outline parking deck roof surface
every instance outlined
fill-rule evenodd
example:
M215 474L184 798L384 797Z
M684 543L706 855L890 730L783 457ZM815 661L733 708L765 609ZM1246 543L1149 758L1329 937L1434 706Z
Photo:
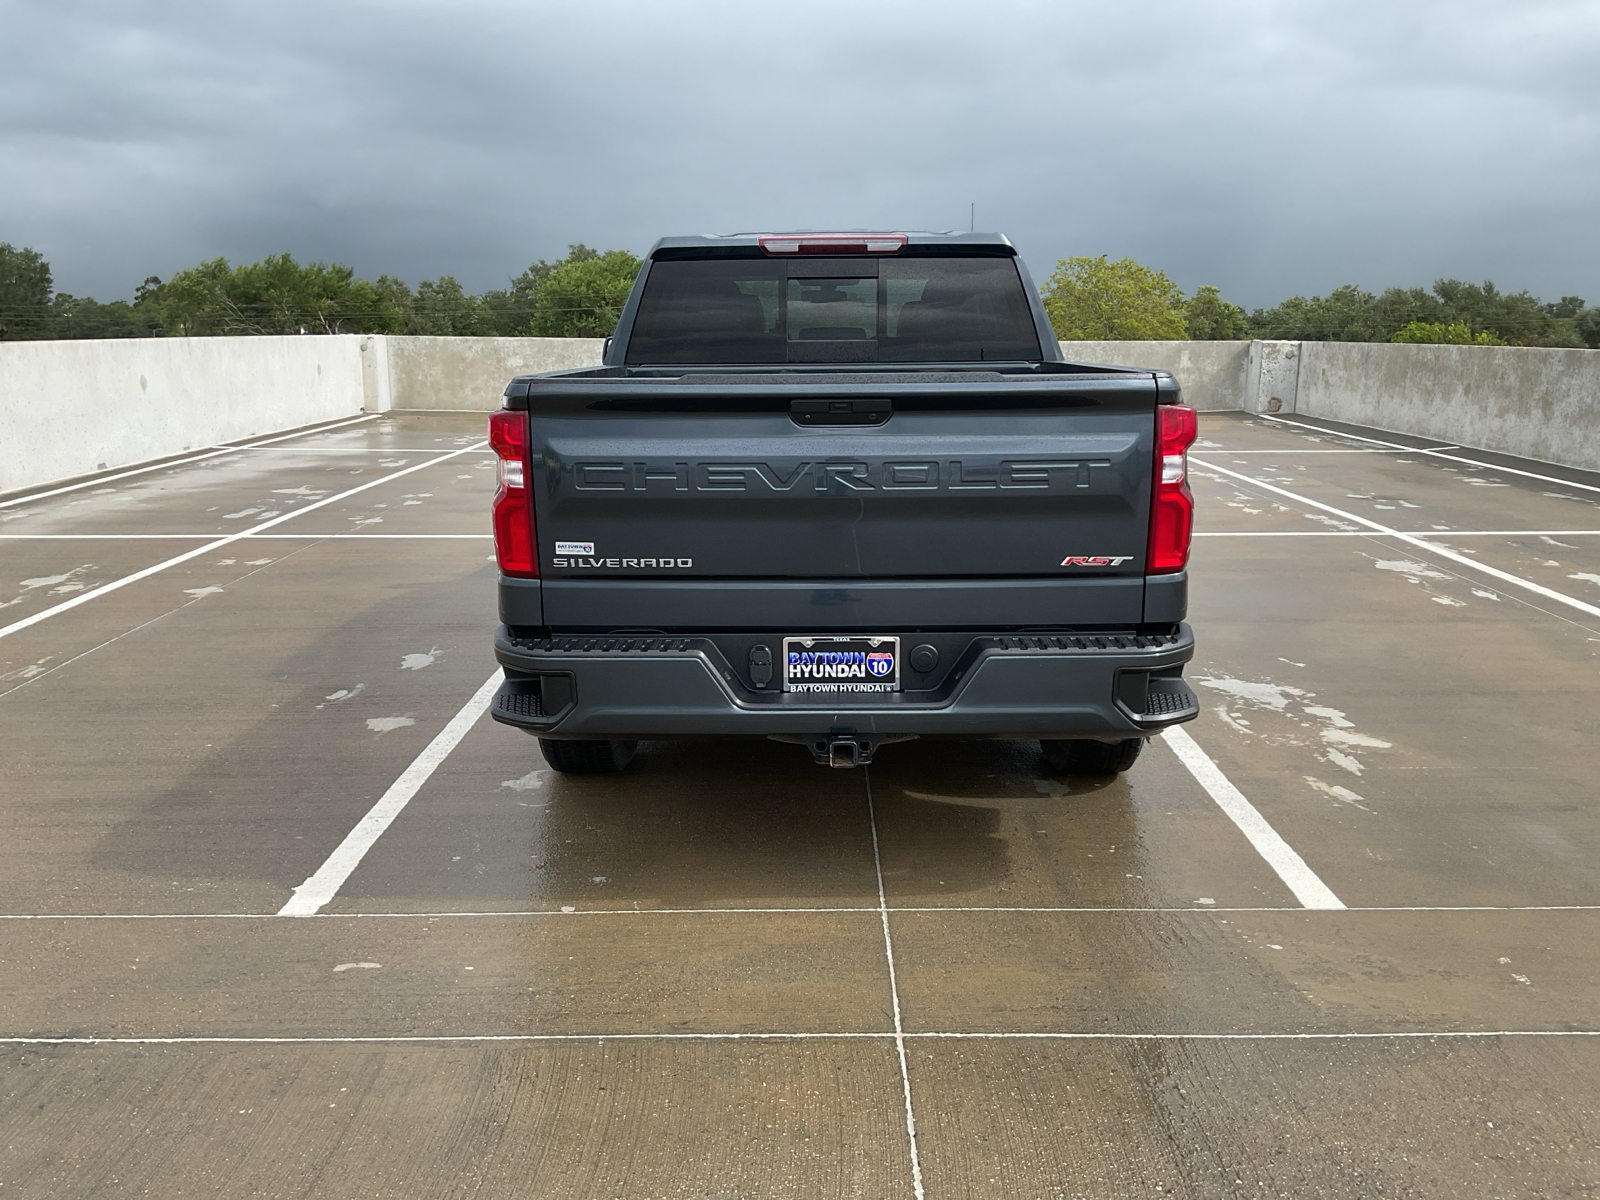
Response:
M0 504L0 823L0 1048L0 1182L7 1196L169 1195L738 1197L1556 1196L1600 1191L1600 848L1594 780L1600 773L1600 477L1304 419L1204 413L1191 470L1200 510L1190 598L1202 716L1113 782L1054 776L1027 742L922 742L886 747L869 770L828 772L797 747L765 742L650 743L620 777L558 777L526 736L484 718L495 601L486 509L495 471L476 415L391 414Z

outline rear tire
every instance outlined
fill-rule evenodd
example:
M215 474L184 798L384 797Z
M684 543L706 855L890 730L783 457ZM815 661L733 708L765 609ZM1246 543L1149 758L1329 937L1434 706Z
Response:
M1045 761L1053 770L1069 775L1103 776L1119 774L1131 768L1142 750L1145 739L1135 738L1112 743L1085 739L1077 740L1040 740Z
M638 741L557 739L539 738L541 753L549 765L558 772L574 774L614 773L623 770L636 754Z

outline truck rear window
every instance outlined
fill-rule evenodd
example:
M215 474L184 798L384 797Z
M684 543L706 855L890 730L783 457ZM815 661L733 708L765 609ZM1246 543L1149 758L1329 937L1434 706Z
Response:
M628 344L628 364L758 364L792 362L952 362L1040 360L1041 351L1023 284L1012 258L899 257L895 258L665 260L652 263Z

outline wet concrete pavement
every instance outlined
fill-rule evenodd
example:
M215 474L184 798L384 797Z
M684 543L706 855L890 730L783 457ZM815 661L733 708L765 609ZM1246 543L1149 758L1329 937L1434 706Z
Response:
M274 916L490 677L494 594L485 508L493 471L476 416L375 419L39 499L0 502L0 629L92 596L0 638L0 986L3 990L0 1184L8 1197L117 1195L738 1197L1577 1196L1600 1192L1600 846L1593 781L1600 769L1600 479L1379 434L1208 414L1193 464L1200 511L1191 612L1201 649L1189 673L1204 704L1191 738L1345 908L1312 911L1162 739L1118 782L1054 776L1025 742L913 743L886 748L870 771L829 772L779 743L649 744L622 777L557 777L521 733L477 720L313 918ZM215 547L102 595L94 590L201 547ZM1430 538L1455 558L1373 529L1361 521Z

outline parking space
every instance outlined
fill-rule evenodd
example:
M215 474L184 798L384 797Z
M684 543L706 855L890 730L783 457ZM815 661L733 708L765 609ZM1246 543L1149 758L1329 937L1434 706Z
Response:
M621 777L561 777L545 767L533 739L481 717L495 615L486 507L494 476L477 415L387 415L0 505L1 982L6 994L0 1183L9 1197L136 1194L1006 1197L1583 1195L1600 1188L1600 846L1593 781L1600 773L1600 478L1309 421L1205 414L1192 468L1201 519L1191 573L1201 718L1113 781L1053 775L1032 743L918 742L886 747L868 771L826 771L795 746L764 742L652 743ZM355 852L348 840L371 812L384 814Z

